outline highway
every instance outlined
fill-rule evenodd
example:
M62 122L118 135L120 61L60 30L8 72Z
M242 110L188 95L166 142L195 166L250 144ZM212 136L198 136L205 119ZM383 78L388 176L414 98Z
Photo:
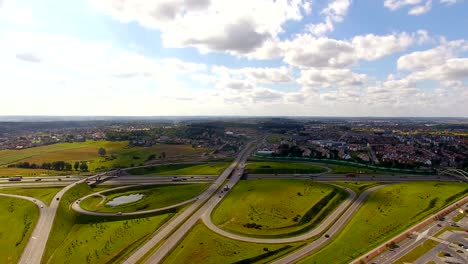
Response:
M330 227L326 233L329 237L322 236L311 243L292 253L288 255L273 262L275 264L283 264L294 263L300 259L310 254L318 249L333 239L332 237L336 235L346 224L351 217L357 211L364 201L372 192L377 190L386 186L387 185L380 185L369 189L363 192L356 200L334 224Z
M331 182L336 181L340 182L347 181L366 181L373 182L371 181L382 182L394 182L417 181L447 181L454 182L461 181L453 177L448 176L426 175L395 175L373 174L361 174L356 177L348 177L344 174L322 174L315 175L305 174L282 174L278 175L272 174L249 174L247 178L248 180L263 179L288 179L292 178L299 179L311 179L317 181L322 181Z
M231 174L236 175L240 172L242 172L242 169L238 170L235 168L244 166L245 162L250 154L254 149L255 145L250 141L239 154L232 164L226 169L223 172L211 186L204 193L199 196L199 199L183 212L158 231L152 238L129 257L124 263L127 264L133 264L145 256L149 251L170 234L171 234L157 250L154 254L149 257L146 263L159 263L177 244L191 229L201 217L211 203L217 203L221 200L216 196L210 197L221 187Z
M326 230L332 223L338 219L343 212L351 205L356 197L356 193L350 189L340 186L336 187L342 188L349 193L349 196L341 203L339 207L334 210L329 216L316 227L310 231L300 235L292 237L282 238L257 238L239 235L227 232L228 231L223 230L214 224L211 220L211 214L217 203L212 203L202 216L203 221L207 227L216 233L229 238L240 241L256 243L274 244L285 243L292 243L306 240L318 235ZM228 192L219 193L218 199L222 200L227 193ZM230 181L234 181L232 177ZM231 182L227 185L231 186Z
M41 209L41 216L38 221L34 230L26 246L20 259L19 264L40 264L46 245L50 232L52 228L55 217L61 197L70 189L77 184L84 182L88 179L92 179L96 177L102 176L104 174L97 174L97 175L85 178L78 181L74 183L68 185L64 188L59 191L54 197L49 206Z

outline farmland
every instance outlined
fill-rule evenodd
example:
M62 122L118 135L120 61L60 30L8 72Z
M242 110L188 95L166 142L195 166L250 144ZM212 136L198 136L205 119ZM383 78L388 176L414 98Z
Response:
M236 241L221 236L213 232L200 223L195 225L193 229L188 234L179 244L169 256L164 263L167 264L190 263L203 263L207 264L230 263L255 263L266 263L271 260L286 254L298 248L301 244L297 243L293 244L260 244Z
M143 218L138 218L126 217L115 219L109 219L101 217L95 217L80 215L74 212L69 207L69 203L81 197L94 191L85 184L80 184L73 188L63 196L61 200L50 238L47 244L46 251L43 258L43 262L56 263L102 263L115 262L124 257L142 243L164 223L173 216L176 211L172 211L161 215L154 215Z
M187 164L167 164L150 167L132 169L127 172L133 175L217 175L221 173L230 163L224 162L219 163L195 164L185 163Z
M307 231L316 225L343 200L346 195L342 190L334 186L306 180L280 179L276 180L252 180L239 182L220 205L216 208L212 215L213 222L221 228L234 233L260 237L275 237L292 235Z
M101 196L92 196L80 202L80 206L84 209L91 211L106 212L132 212L160 208L176 204L190 199L201 193L207 186L206 184L185 184L181 185L138 186L127 189L121 189L104 193L105 197L104 201ZM120 205L113 207L105 204L107 203L115 198L123 196L131 195L134 194L144 194L143 198L135 202Z
M36 204L29 201L21 199L5 197L0 197L0 222L3 223L0 227L0 263L17 263L23 250L27 243L37 221L39 216L39 210Z
M388 186L378 190L371 194L346 225L341 233L322 249L316 253L302 261L301 263L347 263L376 246L399 233L455 200L458 197L462 197L468 188L468 184L431 182L413 182L409 183L402 183Z
M22 162L40 165L47 162L62 161L73 163L76 161L87 161L88 166L90 171L107 170L116 167L136 166L144 163L152 154L155 159L172 159L186 157L194 158L199 157L205 152L209 151L209 149L199 148L194 148L190 145L181 145L159 144L149 147L132 147L128 146L128 142L120 141L115 142L107 141L85 141L87 142L62 143L25 149L19 150L0 150L0 176L5 176L18 175L29 176L50 175L79 173L72 171L57 171L38 169L5 168L7 165ZM106 155L101 156L97 153L100 147L106 149Z
M312 164L303 163L281 162L273 162L266 161L264 162L249 162L245 168L252 174L311 174L324 172L326 168Z

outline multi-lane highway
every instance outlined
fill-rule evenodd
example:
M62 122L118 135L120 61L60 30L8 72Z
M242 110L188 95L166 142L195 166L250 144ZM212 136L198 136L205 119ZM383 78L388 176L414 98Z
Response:
M49 206L44 206L44 208L41 208L41 215L24 250L19 262L19 264L40 264L50 232L52 228L55 217L61 197L70 189L77 184L81 183L93 178L101 176L102 174L97 175L82 179L67 186L59 191L54 197Z
M152 238L129 257L124 263L127 264L131 264L135 263L144 257L149 252L160 242L165 238L167 238L162 245L148 259L145 263L159 263L177 244L189 231L195 224L199 220L202 215L212 203L216 203L220 201L217 196L212 196L225 182L231 174L234 176L242 172L242 168L251 152L254 150L255 145L252 142L247 144L245 148L241 151L235 160L204 193L199 196L199 199L183 212L175 218L167 225L156 233ZM236 168L241 167L241 169Z

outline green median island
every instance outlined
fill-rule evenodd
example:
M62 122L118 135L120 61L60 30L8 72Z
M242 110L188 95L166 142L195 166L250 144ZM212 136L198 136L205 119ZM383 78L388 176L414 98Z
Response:
M211 217L214 224L229 232L247 236L265 238L274 238L294 236L312 229L324 219L347 197L348 193L335 186L308 180L286 179L276 179L272 180L250 180L240 181L213 212Z
M0 263L17 263L19 260L24 249L37 222L39 215L39 210L36 204L23 199L0 196L0 223L2 223L0 226Z
M275 259L290 253L305 243L283 244L264 244L244 242L234 240L226 238L213 232L206 227L202 223L198 223L193 228L184 238L164 261L163 264L198 263L208 264L231 263L239 264L254 263L267 263Z
M296 162L284 162L268 161L263 162L250 162L246 165L246 169L249 173L254 174L313 174L325 172L326 170L324 167L312 164Z
M129 254L149 239L155 232L159 228L176 214L184 208L179 208L164 212L142 216L126 216L98 217L82 215L73 211L70 207L71 203L81 197L94 192L87 184L79 184L68 191L61 199L57 213L42 261L42 263L119 263L125 259Z
M6 188L0 189L0 193L19 195L32 197L42 201L43 202L49 205L51 201L55 195L55 194L59 192L63 187L24 187L22 188Z
M315 253L299 262L311 264L316 263L349 263L362 255L438 211L444 207L467 195L468 191L468 184L455 182L408 182L406 183L392 184L377 190L369 195L362 205L347 223L342 231L337 236L330 238L330 242L325 246Z
M178 185L159 185L139 186L107 191L87 198L80 202L80 206L85 210L99 212L132 212L152 210L178 204L191 199L202 193L207 188L208 184L180 184Z
M133 169L126 171L130 174L135 175L218 175L222 173L222 171L231 164L227 162L220 162L218 163L194 164L189 163L171 164L158 165L150 167L146 167Z

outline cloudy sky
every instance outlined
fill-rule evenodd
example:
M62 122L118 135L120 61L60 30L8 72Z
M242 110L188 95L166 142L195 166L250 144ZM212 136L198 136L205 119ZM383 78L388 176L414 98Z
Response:
M468 116L468 0L225 0L0 0L0 115L219 115L384 116Z

